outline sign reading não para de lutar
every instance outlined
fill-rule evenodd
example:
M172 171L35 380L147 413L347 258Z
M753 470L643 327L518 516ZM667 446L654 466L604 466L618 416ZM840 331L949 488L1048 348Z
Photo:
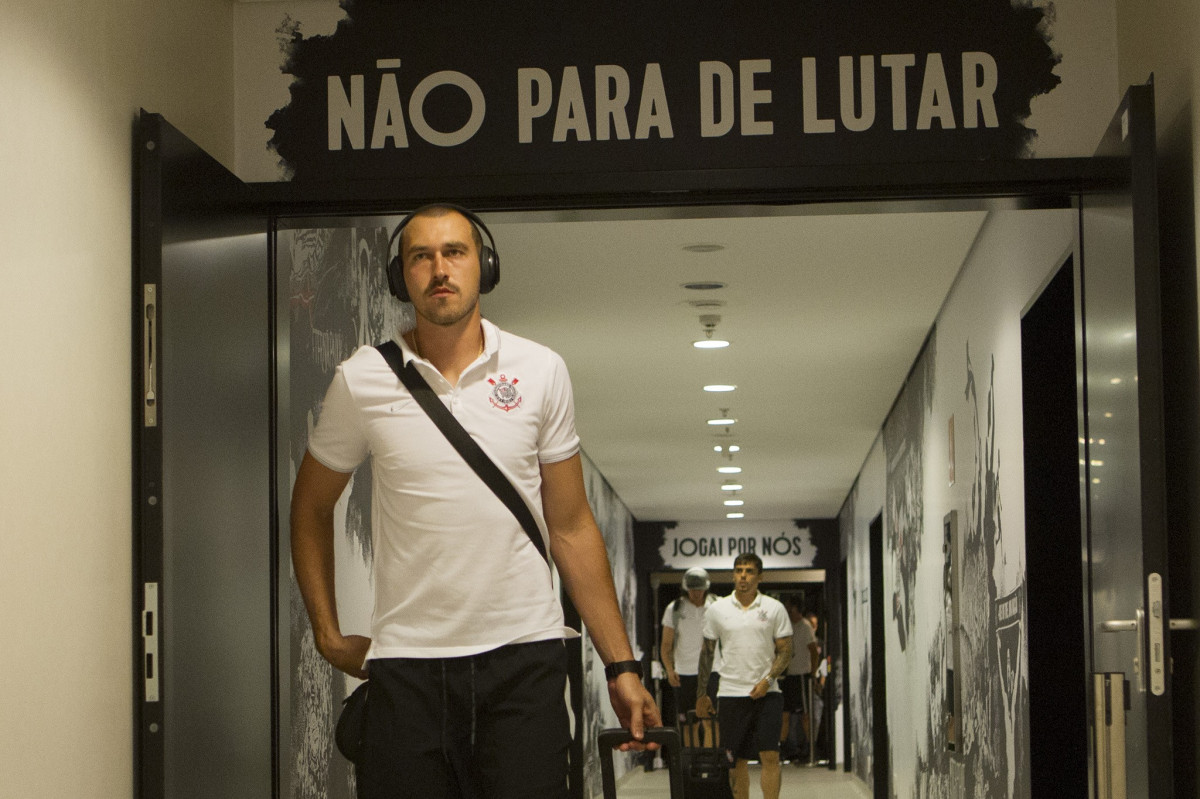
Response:
M295 179L689 170L794 165L1023 157L1036 133L1025 126L1031 98L1054 89L1058 80L1043 11L1004 0L963 0L902 4L873 0L852 4L804 2L672 3L597 5L347 2L342 4L347 15L332 35L305 37L298 28L282 28L291 100L270 116L271 146Z

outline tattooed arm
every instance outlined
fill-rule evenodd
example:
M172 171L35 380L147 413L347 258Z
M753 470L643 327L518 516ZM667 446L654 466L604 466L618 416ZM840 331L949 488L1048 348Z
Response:
M791 660L793 651L793 644L791 635L775 639L775 656L767 676L758 682L749 694L752 699L759 699L767 694L771 681L780 677L784 674Z

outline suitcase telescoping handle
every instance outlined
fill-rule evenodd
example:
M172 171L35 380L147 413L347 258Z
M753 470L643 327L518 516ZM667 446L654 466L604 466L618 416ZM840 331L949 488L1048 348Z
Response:
M664 727L651 727L644 730L643 743L656 743L660 745L664 760L668 766L671 799L684 799L682 772L680 757L681 753L679 735L675 729ZM616 799L616 790L613 764L614 748L624 743L634 740L629 731L623 728L610 728L600 732L598 738L599 752L601 764L603 795L606 799Z

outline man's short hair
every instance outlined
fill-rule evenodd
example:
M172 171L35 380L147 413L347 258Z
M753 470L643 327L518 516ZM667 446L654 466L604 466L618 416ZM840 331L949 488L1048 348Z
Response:
M476 247L477 255L481 257L484 245L482 235L478 227L470 217L465 215L460 208L448 203L436 203L423 207L414 213L409 221L421 217L440 217L452 213L458 214L468 221L471 229L473 241ZM403 263L403 249L408 227L407 223L400 234L397 252Z
M734 562L735 569L740 565L748 563L754 565L758 573L762 574L763 568L763 563L760 557L753 553L742 553L737 556Z

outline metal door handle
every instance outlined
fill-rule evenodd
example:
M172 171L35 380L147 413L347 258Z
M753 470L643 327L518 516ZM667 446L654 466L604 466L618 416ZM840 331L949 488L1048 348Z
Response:
M1116 620L1103 622L1101 626L1103 632L1114 632L1137 631L1137 620ZM1200 621L1189 618L1169 619L1169 629L1173 631L1193 631L1200 630Z
M1134 663L1139 693L1146 690L1144 672L1148 673L1151 693L1156 696L1164 696L1166 687L1166 656L1165 627L1178 630L1197 629L1197 621L1190 619L1170 620L1164 619L1164 587L1161 574L1152 573L1147 576L1146 595L1150 610L1149 614L1142 608L1137 609L1135 620L1110 620L1101 623L1100 627L1103 632L1117 632L1132 631L1138 633L1138 654ZM1146 636L1141 635L1142 625L1146 625Z
M156 326L158 304L155 284L145 284L143 288L143 423L145 427L154 427L158 425L156 382L159 338Z
M1131 620L1109 620L1100 623L1100 630L1107 633L1126 632L1137 632L1137 653L1133 659L1133 671L1136 677L1136 688L1140 693L1144 693L1146 689L1143 665L1145 661L1145 643L1141 634L1142 627L1145 622L1146 615L1144 609L1138 608L1135 612L1135 618Z
M1137 632L1139 624L1137 620L1111 620L1101 623L1101 629L1105 632Z

